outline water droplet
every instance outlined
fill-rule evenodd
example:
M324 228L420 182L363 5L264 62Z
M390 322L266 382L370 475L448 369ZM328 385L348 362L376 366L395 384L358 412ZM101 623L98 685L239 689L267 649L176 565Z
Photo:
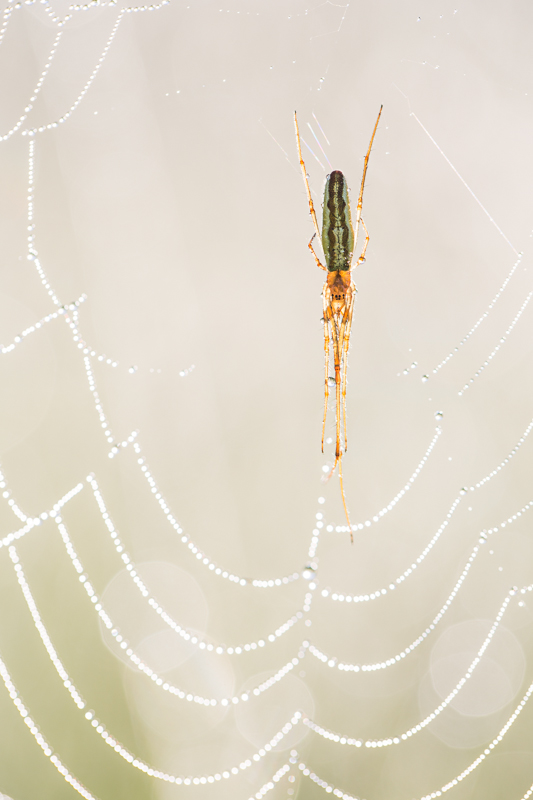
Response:
M332 444L333 440L331 437L329 437L326 439L326 443L328 444Z
M417 366L417 362L413 362L411 365L411 369L415 369Z
M426 374L424 375L423 375L421 379L423 383L427 382L429 380L429 376Z
M136 372L138 368L136 365L133 365L129 367L128 371L132 374Z
M404 375L408 375L409 371L408 369L404 369L403 372Z
M329 386L335 386L335 378L330 376L329 378L328 376L328 382Z
M465 487L462 487L460 490L460 495L465 495L468 491L469 490Z
M439 420L443 418L443 412L441 411L436 411L434 415L435 417L435 419Z

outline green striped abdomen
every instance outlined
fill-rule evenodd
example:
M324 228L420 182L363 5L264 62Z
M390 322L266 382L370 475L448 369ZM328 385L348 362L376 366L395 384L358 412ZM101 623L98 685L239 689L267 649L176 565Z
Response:
M354 234L352 225L347 184L342 171L333 171L327 178L325 187L323 213L322 242L328 271L343 271L350 270L354 245Z

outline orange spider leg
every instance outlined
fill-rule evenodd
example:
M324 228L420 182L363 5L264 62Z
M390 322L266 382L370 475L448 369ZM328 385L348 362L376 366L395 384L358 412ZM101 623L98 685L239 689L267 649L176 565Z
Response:
M340 447L341 429L340 431L341 419L340 411L341 405L341 353L342 353L337 322L330 308L329 310L331 315L332 346L333 350L335 375L336 405L335 413L336 431L336 441L335 456L336 460L335 467L341 452Z
M329 389L329 347L330 343L329 328L330 317L331 311L327 302L326 297L327 284L325 284L323 292L323 310L324 332L325 369L324 410L322 432L322 452L324 452L324 440L326 420L328 407Z
M339 468L339 475L341 495L345 514L348 524L351 540L352 545L353 543L353 532L348 510L347 508L344 490L343 484L342 465L342 455L338 458Z
M294 119L300 165L305 183L309 206L316 234L320 240L320 233L315 210L313 203L305 166L304 161L302 156L300 138L296 112L294 114Z
M347 312L347 320L343 340L343 367L342 390L343 412L343 419L345 442L345 452L347 448L346 402L347 368L347 361L352 320L353 316L353 310L355 295L357 290L352 281L351 287L353 292ZM369 234L363 219L361 216L360 221L365 232L365 242L361 254L356 263L351 266L350 272L356 267L365 261L366 253L369 241Z
M337 323L329 307L328 310L330 317L332 332L332 342L335 364L336 396L336 441L335 462L326 480L329 480L339 464L339 476L341 495L344 510L350 533L352 544L353 542L353 532L344 490L342 468L342 457L343 453L340 446L341 398L341 357L343 352L346 359L347 345L346 333L343 329L346 323L345 318L341 324L341 331L337 332ZM349 313L348 309L343 316L346 317ZM346 374L346 370L344 367L344 381ZM345 414L344 398L343 396L343 406ZM344 337L344 343L341 338L341 333ZM344 422L345 436L346 434L346 426ZM348 315L348 322L352 321Z
M331 337L329 337L329 329L327 332L328 338L327 345L329 353L329 343L330 339L334 358L336 398L336 410L335 414L336 428L336 439L335 462L325 481L329 481L335 470L341 454L340 445L340 416L339 412L340 404L340 387L341 373L339 341L336 319L330 305L325 306L325 319L327 319L331 327ZM330 390L326 389L326 399L324 412L323 429L324 430L327 412L327 396ZM327 376L325 381L329 381L329 376ZM326 335L326 326L325 328L325 337Z
M345 442L344 450L347 451L347 427L346 420L347 366L348 355L354 302L356 289L352 286L353 291L349 306L347 310L347 316L346 325L343 338L343 364L342 387L342 398L343 422Z
M339 402L339 415L342 419L342 425L338 426L344 430L345 445L344 450L346 452L346 420L345 401L346 389L345 385L346 375L346 345L345 341L346 335L346 326L350 307L345 305L339 332L339 359L342 372L339 381L339 389L340 393ZM341 396L342 398L342 411L341 408ZM339 443L339 453L340 451L340 441Z
M369 234L363 219L362 216L360 221L364 229L365 233L365 243L362 250L361 254L356 263L350 267L350 271L365 261L366 256L366 252L369 241Z
M359 225L361 221L363 194L369 158L374 139L377 129L382 111L383 106L381 106L373 131L368 149L364 161L364 166L360 190L357 204L356 215L354 230L354 249L357 241ZM366 252L366 247L364 249Z
M316 235L317 234L313 234L313 235L308 245L308 246L312 253L315 259L316 263L318 267L327 272L327 268L322 264L315 251L313 247L312 243Z
M353 545L353 532L350 518L349 513L347 507L343 484L342 463L342 452L339 456L335 461L334 465L331 470L327 477L328 478L322 478L323 482L327 483L333 474L338 464L339 466L339 476L341 495L344 511L350 533L351 538L351 542Z
M354 300L354 295L352 294L349 305L345 310L341 327L338 344L339 348L339 356L342 348L342 407L343 425L345 441L344 452L347 450L346 404L347 358ZM335 464L338 462L339 466L339 478L342 502L350 533L351 542L353 545L353 532L350 517L348 512L344 490L342 467L342 457L343 453L340 449L340 443L338 440L338 448L339 452ZM337 393L337 426L338 436L340 436L340 428L339 423L341 411L339 394L340 386L338 386Z

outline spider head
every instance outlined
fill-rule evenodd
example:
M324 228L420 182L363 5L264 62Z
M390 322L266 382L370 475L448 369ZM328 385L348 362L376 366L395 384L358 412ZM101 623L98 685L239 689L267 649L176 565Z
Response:
M343 313L347 305L350 301L352 292L352 284L350 270L329 271L326 282L329 292L329 304L334 314Z

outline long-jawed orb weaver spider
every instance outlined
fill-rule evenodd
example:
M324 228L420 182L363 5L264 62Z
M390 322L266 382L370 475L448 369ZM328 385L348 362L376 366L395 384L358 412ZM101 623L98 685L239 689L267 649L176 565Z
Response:
M332 475L338 463L342 500L353 544L353 534L345 498L342 475L342 454L347 450L346 409L346 393L347 361L356 288L351 276L351 271L364 261L370 236L362 217L362 201L368 162L383 106L381 105L365 158L355 217L355 229L352 224L348 188L343 172L336 170L327 176L324 194L322 233L321 237L313 203L302 152L296 112L294 118L299 159L315 231L308 245L315 259L317 266L328 273L323 289L323 306L325 369L324 409L322 431L322 453L324 449L324 438L330 382L335 385L336 399L336 438L335 463L328 477ZM355 263L353 263L360 223L364 230L366 238L361 254ZM321 240L327 266L322 264L313 247L315 235ZM335 377L329 378L329 362L330 346L333 353ZM341 427L344 434L344 449L341 445Z

